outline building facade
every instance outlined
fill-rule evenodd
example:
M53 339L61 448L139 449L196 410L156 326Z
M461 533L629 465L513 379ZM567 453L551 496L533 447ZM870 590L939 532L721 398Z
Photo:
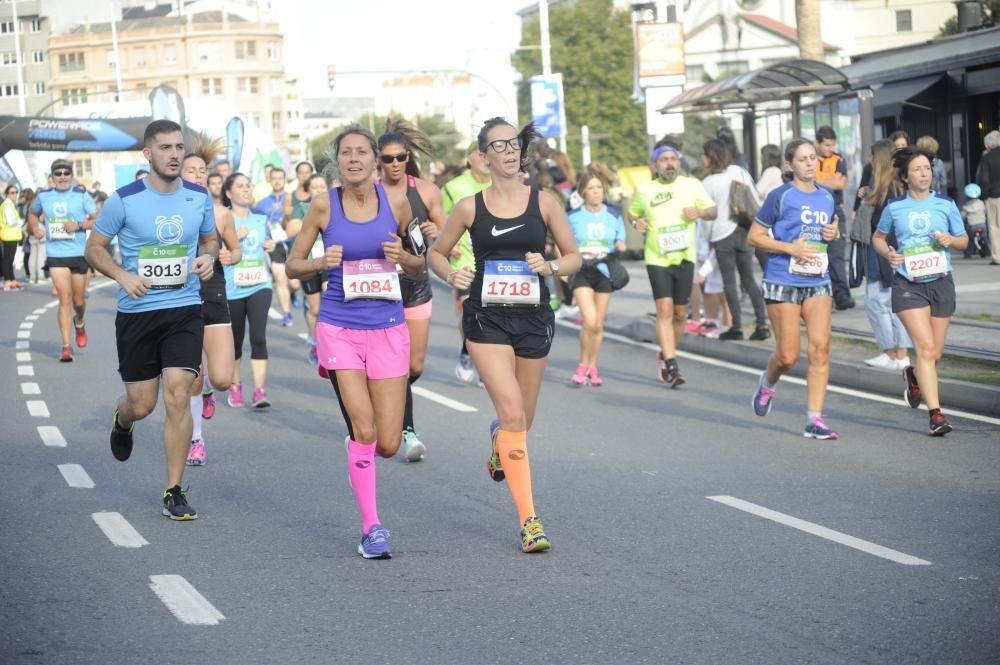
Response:
M49 84L50 74L48 48L50 33L50 21L43 15L40 0L19 1L16 8L18 17L16 26L13 18L14 8L9 0L3 0L0 4L0 115L16 115L20 113L20 96L23 92L26 115L33 115L48 106L52 99ZM20 44L21 57L19 66L15 42L15 26ZM19 88L17 70L20 65L23 91Z

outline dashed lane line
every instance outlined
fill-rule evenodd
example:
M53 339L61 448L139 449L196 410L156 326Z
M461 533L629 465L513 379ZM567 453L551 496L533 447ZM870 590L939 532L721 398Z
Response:
M31 314L24 317L25 321L35 321L39 318L39 314Z
M216 625L226 617L216 608L183 577L179 575L150 575L150 587L176 618L183 623L193 625Z
M39 395L41 391L38 383L32 382L23 382L19 385L21 385L22 395Z
M95 483L80 464L61 464L56 466L69 486L75 488L80 488L91 489L95 487Z
M25 340L19 340L15 342L15 349L19 350L30 349L30 342Z
M96 512L91 515L93 520L105 535L115 546L127 548L139 548L149 544L147 540L118 512Z
M21 340L30 339L31 335L31 330L19 330L16 334L16 338Z
M24 321L19 325L19 329L27 330L31 330L34 326L34 322L32 321Z
M38 426L37 430L44 445L50 447L66 447L67 443L61 432L57 426Z
M38 308L33 311L33 315L39 315L43 314L47 311L47 307L42 307Z
M44 400L27 400L26 403L29 413L33 417L42 417L46 418L50 417L50 413Z
M420 396L457 411L466 413L477 412L477 408L452 399L419 386L413 385L411 388L414 395Z
M18 365L17 372L19 376L34 376L34 370L32 365Z
M913 566L929 566L933 564L929 561L827 528L741 499L726 495L706 496L707 499L793 528L810 534L860 551L868 554L904 565Z
M16 353L16 362L20 363L24 363L31 362L31 355L30 351L22 351Z

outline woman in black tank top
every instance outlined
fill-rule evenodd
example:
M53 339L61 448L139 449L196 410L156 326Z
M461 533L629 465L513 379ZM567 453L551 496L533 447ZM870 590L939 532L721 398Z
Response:
M500 117L488 120L478 136L479 151L484 154L493 184L478 195L462 199L454 208L430 255L431 269L455 288L472 290L463 310L463 324L469 352L494 404L498 418L490 425L491 449L487 470L495 481L507 480L519 517L523 552L544 551L551 546L534 508L526 440L534 415L554 328L554 316L549 306L545 276L568 277L582 265L575 240L562 207L549 194L536 191L522 183L521 174L528 164L527 147L537 135L531 123L520 132ZM453 272L447 258L464 231L469 230L476 262L475 272L468 268ZM562 257L555 261L545 261L544 252L546 233L551 233Z
M420 179L420 169L416 162L417 153L430 157L431 144L425 135L404 121L389 119L385 133L378 139L379 157L382 183L399 224L399 234L407 251L400 262L403 270L399 275L405 317L410 336L410 371L406 394L402 438L403 454L409 462L421 460L427 448L417 434L414 424L412 386L422 374L429 338L432 291L426 265L426 250L444 226L445 218L440 190L434 185ZM415 221L420 229L410 234L411 221Z

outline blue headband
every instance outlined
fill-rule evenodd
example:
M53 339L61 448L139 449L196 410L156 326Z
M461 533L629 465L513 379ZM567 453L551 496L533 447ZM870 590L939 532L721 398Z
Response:
M672 152L679 157L680 153L675 147L668 145L657 147L654 151L650 160L655 163L661 155L665 152Z

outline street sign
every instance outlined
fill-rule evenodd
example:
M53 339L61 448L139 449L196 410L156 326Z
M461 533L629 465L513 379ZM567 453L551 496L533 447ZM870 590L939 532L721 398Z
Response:
M565 134L566 128L564 98L561 74L557 74L533 76L530 81L531 107L532 119L541 136L546 138L559 137Z

